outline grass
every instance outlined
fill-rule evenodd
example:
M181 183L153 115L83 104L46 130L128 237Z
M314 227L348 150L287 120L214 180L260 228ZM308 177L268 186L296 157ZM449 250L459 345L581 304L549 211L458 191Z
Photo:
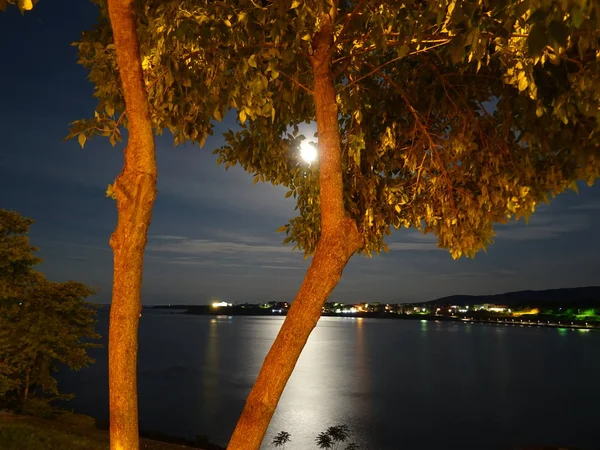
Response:
M37 427L26 423L0 421L0 448L4 450L63 450L67 449L78 450L107 450L109 447L106 441L95 440L90 437L69 433L64 431Z
M100 430L95 427L91 418L76 414L67 414L62 416L60 421L56 420L47 420L24 415L17 415L0 410L0 450L109 450L109 434L107 430ZM140 438L140 450L198 450L198 448L187 447L183 445L144 438ZM208 448L217 448L224 450L209 444Z

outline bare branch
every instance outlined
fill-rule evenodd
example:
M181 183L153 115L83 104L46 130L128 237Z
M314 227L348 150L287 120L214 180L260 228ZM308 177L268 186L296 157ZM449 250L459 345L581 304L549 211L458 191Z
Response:
M342 29L335 39L335 43L339 42L339 40L343 37L349 26L352 21L358 13L359 11L366 2L366 0L359 0L359 1L351 13L347 16Z
M374 68L374 71L384 78L400 95L406 104L418 127L423 133L428 142L431 149L436 155L442 171L450 188L453 189L453 186L451 180L441 157L439 153L437 144L434 141L426 126L422 121L419 114L412 105L405 91L389 76L377 68ZM450 196L453 209L456 213L456 208L453 196ZM367 63L370 67L374 67L372 65Z
M386 66L402 59L408 56L412 56L432 49L449 43L452 39L447 39L447 40L423 49L416 50L405 55L394 58L384 63L377 67L375 67L369 64L368 65L373 68L370 72L363 76L344 86L341 90L344 90L348 88L362 80L376 73L381 71Z
M279 71L280 74L287 78L295 84L303 89L307 92L312 95L313 93L313 91L292 77L281 71Z

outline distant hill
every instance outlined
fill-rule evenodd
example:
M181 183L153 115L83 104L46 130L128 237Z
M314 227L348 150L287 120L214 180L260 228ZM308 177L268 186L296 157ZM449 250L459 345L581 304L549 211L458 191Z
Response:
M559 305L572 306L600 306L600 286L588 286L590 287L567 288L544 290L529 290L490 295L455 295L441 298L427 302L425 304L450 304L463 305L486 304L484 303L506 305L510 307L521 306L555 306Z

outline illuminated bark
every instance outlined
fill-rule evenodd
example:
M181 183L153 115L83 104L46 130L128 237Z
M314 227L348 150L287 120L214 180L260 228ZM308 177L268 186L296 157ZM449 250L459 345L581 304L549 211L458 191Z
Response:
M143 257L152 210L156 194L156 178L157 174L154 141L136 31L134 2L130 0L108 0L109 15L113 31L120 76L124 93L129 135L124 157L124 166L115 183L118 217L118 223L110 241L114 254L114 276L109 331L109 398L110 420L110 450L130 450L139 448L139 436L137 394L137 379L138 327L141 308L140 294L142 282Z
M340 280L343 270L350 258L362 245L362 239L353 220L347 216L344 209L343 194L342 166L337 107L331 65L331 50L333 43L333 13L323 16L322 27L313 40L314 53L311 60L314 77L314 97L320 153L320 174L321 233L314 256L300 289L264 362L229 443L228 450L258 450L261 444L284 388L312 331L320 318L322 307L331 292Z

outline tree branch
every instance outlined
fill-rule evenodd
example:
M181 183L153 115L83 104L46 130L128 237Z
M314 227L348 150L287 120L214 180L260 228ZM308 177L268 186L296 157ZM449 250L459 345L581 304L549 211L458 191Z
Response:
M358 13L359 11L366 2L366 0L359 0L359 1L355 7L349 15L347 16L342 29L339 34L335 37L334 44L338 42L343 37L349 26L351 22ZM335 46L331 49L335 48Z
M408 56L412 56L432 49L446 44L452 40L450 39L432 46L411 52L405 55L394 58L384 63L377 67L372 66L372 65L367 63L368 66L373 68L370 72L363 76L358 78L352 82L344 86L341 90L344 90L348 88L362 80L369 77L374 74L381 71L381 70L388 65L398 61Z
M313 91L292 77L281 71L279 71L280 74L287 78L295 84L302 88L303 89L307 92L312 95L313 93Z
M422 131L429 143L431 150L435 153L441 168L442 172L444 175L450 188L454 189L450 178L437 147L437 145L433 140L427 128L422 122L419 114L412 105L407 95L400 85L399 85L385 73L381 72L378 68L374 68L374 71L384 78L400 95L406 104L409 110L413 116L418 127ZM453 209L456 213L456 208L453 196L450 196ZM368 66L373 67L371 64L367 63Z

